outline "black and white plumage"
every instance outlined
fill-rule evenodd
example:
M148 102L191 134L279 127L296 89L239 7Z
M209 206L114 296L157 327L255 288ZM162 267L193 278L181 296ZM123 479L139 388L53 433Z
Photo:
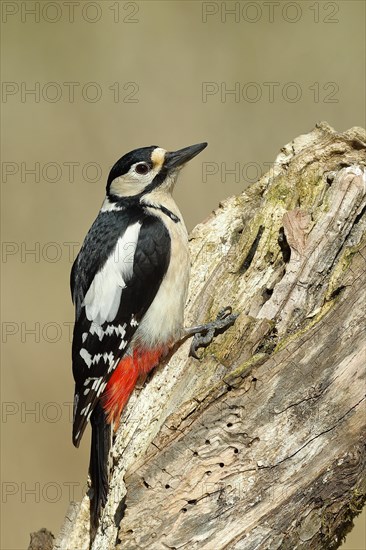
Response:
M75 397L75 411L73 435L74 444L78 445L87 422L96 402L104 390L110 375L124 354L142 319L154 298L168 266L171 248L169 232L159 219L136 209L130 217L124 210L101 213L96 220L86 238L83 246L73 268L72 277L73 296L76 307L76 318L73 343L73 371L76 384Z
M94 515L98 516L106 498L107 484L106 460L109 452L110 422L117 413L107 409L115 406L116 390L112 400L107 399L114 390L110 383L117 384L124 404L132 388L123 393L124 364L129 369L128 359L145 356L144 370L148 360L159 356L158 351L166 349L183 335L183 312L187 294L189 275L188 236L182 217L171 195L178 172L183 165L206 147L206 142L171 153L155 146L138 149L122 157L112 168L107 183L107 195L99 214L88 233L73 266L71 274L71 290L76 312L72 350L73 372L75 382L73 442L78 447L88 421L93 424L90 472L94 494ZM114 379L117 372L122 374L118 382Z

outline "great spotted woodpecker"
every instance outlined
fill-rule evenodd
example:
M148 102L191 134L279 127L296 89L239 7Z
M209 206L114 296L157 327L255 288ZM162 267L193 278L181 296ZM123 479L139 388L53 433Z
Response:
M181 214L171 195L179 171L184 164L203 150L208 144L202 143L169 153L160 147L153 146L137 149L121 157L112 168L108 177L105 200L99 213L87 235L73 266L71 274L71 292L76 311L72 350L73 372L75 383L73 426L73 444L78 447L88 421L91 420L92 436L89 471L93 490L91 500L91 519L93 527L98 524L100 512L106 501L108 488L108 462L112 433L117 429L121 413L140 375L153 369L174 344L181 339L204 330L212 336L220 324L209 327L195 327L189 330L183 328L183 316L188 286L190 268L187 231Z

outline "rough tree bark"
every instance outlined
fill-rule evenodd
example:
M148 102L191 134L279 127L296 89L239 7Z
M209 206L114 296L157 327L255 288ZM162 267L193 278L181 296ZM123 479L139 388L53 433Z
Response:
M92 550L158 549L310 549L337 548L365 500L365 364L364 313L366 253L366 148L366 133L359 127L339 134L322 122L310 134L302 135L283 148L269 173L239 196L226 199L208 220L196 227L190 237L193 270L186 318L189 324L211 320L223 306L230 305L240 314L235 324L204 351L201 362L188 357L188 343L181 347L165 367L160 367L133 396L127 406L113 452L114 462L110 495ZM79 504L72 504L54 548L58 550L89 549L88 496Z

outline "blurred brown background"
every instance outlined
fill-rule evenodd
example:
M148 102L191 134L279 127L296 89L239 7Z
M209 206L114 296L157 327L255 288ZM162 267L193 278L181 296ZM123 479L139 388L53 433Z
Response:
M326 120L339 131L364 123L365 70L364 29L365 3L361 1L233 2L157 2L153 1L123 2L105 0L97 2L2 2L2 134L5 139L2 148L2 400L1 443L2 477L1 548L5 550L27 548L29 532L45 526L57 533L70 499L81 499L87 472L90 434L86 435L78 451L71 444L71 404L73 392L70 358L70 336L73 313L69 290L69 272L77 250L101 204L109 168L122 154L136 147L155 144L171 150L206 140L210 147L184 170L175 193L189 229L208 215L226 196L239 193L264 173L283 145L299 134L309 132L318 120ZM366 546L364 523L360 519L343 548L362 549Z

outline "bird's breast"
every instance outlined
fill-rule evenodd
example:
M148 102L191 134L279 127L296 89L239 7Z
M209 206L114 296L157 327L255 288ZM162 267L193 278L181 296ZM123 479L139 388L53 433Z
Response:
M157 345L170 345L179 339L183 335L184 313L184 308L187 297L190 269L190 262L188 246L188 234L182 216L172 198L168 204L164 204L180 221L175 221L161 211L151 209L151 213L161 218L169 232L171 243L170 259L168 268L157 293L151 305L144 316L136 333L135 338L141 345L149 349L153 348Z

